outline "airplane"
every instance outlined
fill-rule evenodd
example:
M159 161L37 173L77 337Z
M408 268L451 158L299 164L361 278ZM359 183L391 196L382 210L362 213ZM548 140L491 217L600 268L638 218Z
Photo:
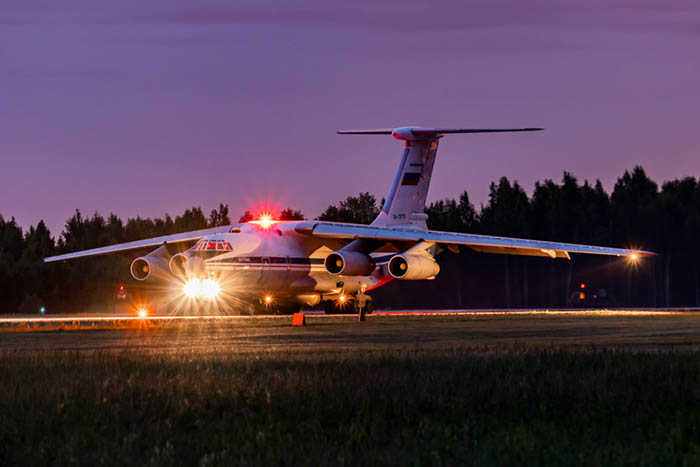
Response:
M634 261L653 252L535 240L427 230L425 204L439 142L445 135L458 134L538 131L542 128L473 129L469 128L427 128L410 126L390 129L337 131L343 135L390 135L403 142L404 152L382 208L376 219L368 225L311 220L295 221L277 221L267 214L248 222L164 236L48 257L43 261L50 262L108 254L119 254L131 259L130 272L136 281L153 284L165 284L171 299L179 307L213 303L228 312L244 314L290 314L299 311L301 305L312 306L322 304L326 314L347 311L361 296L369 314L373 307L370 296L364 294L393 280L409 281L434 279L441 270L434 256L445 250L457 253L463 247L477 252L570 259L570 253L622 256Z

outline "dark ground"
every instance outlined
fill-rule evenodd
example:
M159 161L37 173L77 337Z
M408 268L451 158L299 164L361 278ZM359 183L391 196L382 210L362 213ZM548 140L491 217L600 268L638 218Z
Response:
M259 352L328 352L382 350L443 350L454 347L488 349L496 352L524 348L559 347L569 349L587 349L590 345L642 350L687 347L694 349L700 345L700 312L594 311L576 312L522 313L513 314L483 313L440 315L372 315L362 324L353 316L307 316L307 327L290 327L291 317L236 317L224 320L209 319L191 322L173 321L144 321L143 326L133 329L90 331L8 333L0 334L0 351L24 350L41 351L72 350L147 350L151 352L193 351L236 353Z
M626 313L585 313L560 315L372 316L363 324L350 317L307 317L308 327L292 329L289 317L164 324L124 330L14 333L0 333L0 465L58 464L107 465L323 465L327 464L438 465L698 465L700 459L700 313L638 315Z

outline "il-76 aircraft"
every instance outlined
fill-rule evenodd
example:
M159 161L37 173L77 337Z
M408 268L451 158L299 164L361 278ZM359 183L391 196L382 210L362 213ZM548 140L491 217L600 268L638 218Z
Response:
M446 249L456 253L461 248L469 248L478 252L570 259L570 253L622 256L635 260L640 256L654 253L626 249L427 230L425 205L439 141L446 134L466 133L529 132L540 128L485 129L402 127L394 129L341 131L337 134L372 135L390 135L404 142L404 151L381 212L371 224L364 225L313 220L297 221L277 221L268 216L249 222L136 241L45 258L49 262L116 253L132 259L130 270L134 279L155 285L165 285L171 295L170 300L179 305L211 301L228 311L255 314L296 312L302 305L313 306L322 303L327 314L347 309L360 297L366 301L364 293L395 279L405 281L434 279L441 270L434 256Z

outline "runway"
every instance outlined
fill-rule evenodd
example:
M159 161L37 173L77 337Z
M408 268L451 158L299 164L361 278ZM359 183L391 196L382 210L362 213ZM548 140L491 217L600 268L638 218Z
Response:
M291 327L291 316L240 317L236 316L156 316L145 318L119 316L0 317L0 352L27 351L107 351L182 352L338 352L358 350L429 350L515 351L533 347L565 348L584 350L597 347L622 347L630 349L700 348L700 312L693 310L451 310L413 312L405 311L377 312L360 323L354 315L307 314L305 327Z

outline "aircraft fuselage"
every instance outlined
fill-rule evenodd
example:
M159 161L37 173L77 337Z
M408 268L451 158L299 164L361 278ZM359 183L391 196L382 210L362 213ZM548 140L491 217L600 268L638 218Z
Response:
M276 299L314 305L322 300L331 299L341 294L354 294L364 286L368 290L375 288L390 280L390 275L381 272L393 253L373 253L377 266L370 275L362 276L332 275L325 269L324 260L328 254L343 247L344 243L336 240L312 238L294 231L298 222L276 222L267 229L251 223L241 224L222 232L206 236L187 252L191 257L200 257L204 262L205 275L218 281L224 293L250 300L270 294Z

